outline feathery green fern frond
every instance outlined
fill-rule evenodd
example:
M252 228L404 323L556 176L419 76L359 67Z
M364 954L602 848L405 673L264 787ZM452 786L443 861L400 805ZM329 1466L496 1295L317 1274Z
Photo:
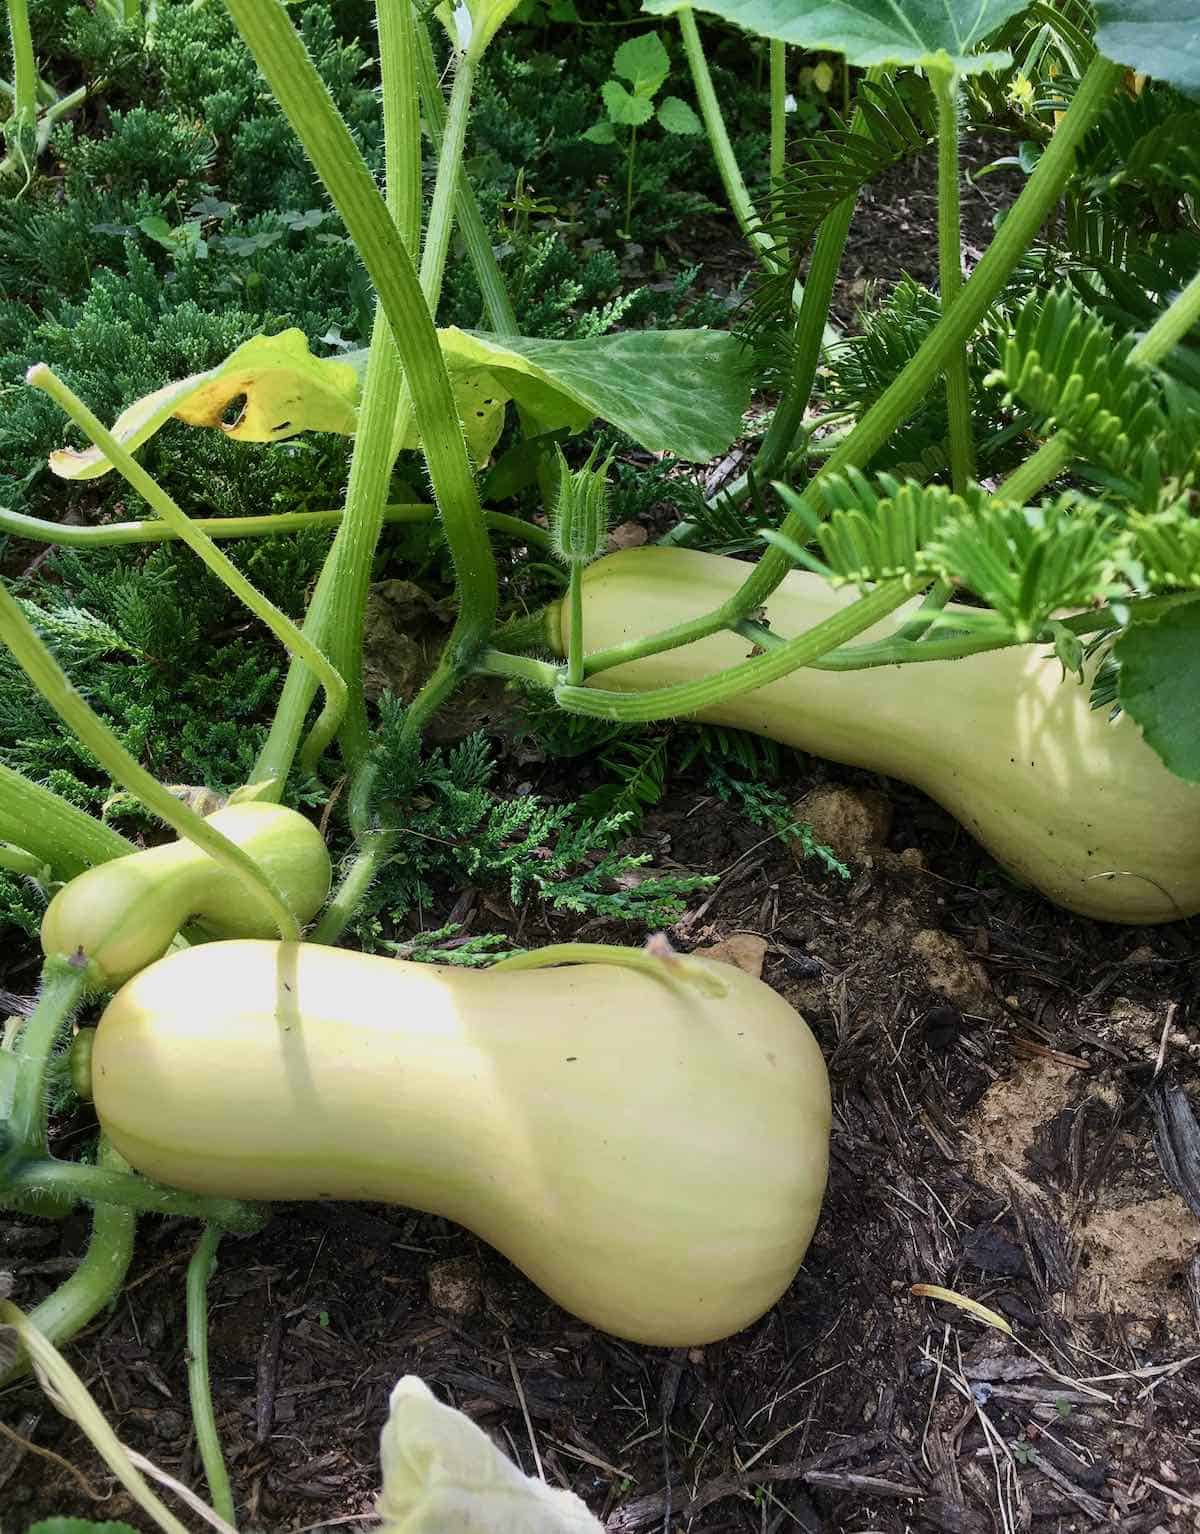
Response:
M1044 296L1034 295L1027 301L1006 344L1001 365L987 382L1005 387L1009 397L1017 397L1076 439L1081 450L1112 471L1123 476L1151 447L1157 450L1166 473L1180 472L1194 459L1200 446L1200 416L1187 409L1170 408L1157 372L1132 362L1133 338L1119 336L1066 289Z
M1172 505L1154 514L1132 513L1127 520L1134 552L1143 565L1148 584L1155 589L1200 588L1200 497L1192 492L1179 497Z
M1119 521L1096 502L1071 494L1035 507L1024 507L981 496L968 513L944 524L925 549L925 558L942 578L978 594L1009 627L1018 641L1030 642L1058 610L1092 606L1124 594L1127 588L1116 580L1124 551Z

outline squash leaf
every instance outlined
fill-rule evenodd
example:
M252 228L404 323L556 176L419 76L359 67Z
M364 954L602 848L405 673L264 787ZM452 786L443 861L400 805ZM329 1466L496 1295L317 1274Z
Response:
M543 433L565 427L577 433L598 416L619 428L646 449L702 463L726 449L740 431L750 392L750 357L728 333L697 329L678 331L630 331L576 341L505 337L451 330L442 333L450 368L484 367L494 384L525 408Z
M999 27L1026 8L1027 0L904 0L903 5L894 0L704 0L696 7L757 35L781 40L811 51L841 53L851 65L863 67L883 64L952 67L965 74L999 70L1012 62L1008 52L973 52ZM683 8L690 0L643 0L643 10L653 15L671 15ZM1173 0L1181 9L1193 0ZM1148 7L1159 0L1143 0Z
M475 463L486 463L502 433L507 400L516 399L546 431L581 432L599 415L645 447L702 463L726 449L740 431L750 389L748 360L739 343L726 333L701 330L628 332L576 341L548 341L514 337L504 339L448 328L439 333L459 413ZM360 350L332 360L313 357L300 330L249 340L215 369L169 384L129 406L114 423L113 434L132 452L174 417L194 426L217 428L239 441L277 442L307 430L353 434L367 353ZM49 455L50 469L65 479L91 479L109 472L110 464L98 449L63 448ZM403 446L415 449L420 443L414 426ZM241 409L232 423L224 419L238 401Z
M1187 95L1200 98L1200 11L1195 0L1098 0L1095 7L1097 19L1096 45L1105 56L1132 69L1168 83Z
M1147 742L1172 772L1189 782L1200 784L1200 600L1192 599L1171 607L1155 621L1135 621L1123 632L1113 648L1119 664L1119 701L1126 712L1138 723Z
M361 370L346 361L312 357L304 333L294 328L274 336L258 336L245 343L214 369L179 380L143 397L120 414L111 431L131 451L155 434L172 415L191 425L218 428L239 441L278 441L308 430L350 433L354 429ZM52 472L65 479L91 479L108 471L110 464L97 448L79 450L64 448L49 455ZM229 407L239 400L244 402L236 420L225 422Z

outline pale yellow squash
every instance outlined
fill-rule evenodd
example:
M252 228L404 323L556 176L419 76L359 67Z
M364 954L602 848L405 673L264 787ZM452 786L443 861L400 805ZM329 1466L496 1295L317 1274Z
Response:
M1090 709L1088 688L1067 679L1047 648L1025 646L949 661L840 673L806 669L701 713L700 719L749 730L834 761L878 771L916 785L958 819L1009 872L1069 910L1100 920L1135 924L1167 921L1200 913L1200 788L1170 774L1127 715L1110 724L1107 713ZM746 564L694 551L641 547L610 556L589 567L584 577L584 631L587 650L599 650L699 616L731 596L748 573ZM691 681L746 659L749 643L729 632L598 674L593 685L631 692ZM854 592L835 593L816 576L795 571L766 604L771 628L783 638L798 634L854 599ZM862 639L888 638L911 609L902 610ZM561 652L565 645L567 616L564 602L549 638Z
M500 1250L562 1306L600 1328L631 1340L671 1346L700 1344L735 1333L763 1314L790 1285L816 1224L826 1179L831 1100L822 1055L801 1017L767 985L731 967L698 960L725 988L719 997L609 963L505 973L459 971L307 945L241 940L171 954L134 978L113 998L99 1024L91 1066L95 1110L112 1143L139 1172L183 1190L253 1199L367 1199L401 1204L454 1219Z

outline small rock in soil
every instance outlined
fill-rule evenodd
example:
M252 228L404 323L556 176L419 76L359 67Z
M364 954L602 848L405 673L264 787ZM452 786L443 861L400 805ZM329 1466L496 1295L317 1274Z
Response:
M470 1258L456 1258L433 1264L427 1270L430 1301L435 1309L457 1316L467 1316L479 1310L482 1303L482 1276L478 1265Z
M841 859L857 862L881 847L891 829L892 809L890 801L878 791L837 786L824 786L812 790L797 803L793 812L797 820L809 825L816 840L831 848Z

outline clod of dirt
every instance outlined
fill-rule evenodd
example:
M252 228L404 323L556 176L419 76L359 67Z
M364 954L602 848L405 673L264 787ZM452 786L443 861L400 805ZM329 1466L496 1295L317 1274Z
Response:
M757 978L761 978L768 944L762 937L748 933L735 933L715 944L695 950L697 955L732 965Z
M979 1101L968 1125L976 1144L971 1158L979 1179L1007 1197L1008 1185L996 1163L1024 1176L1028 1171L1025 1153L1036 1143L1039 1129L1067 1108L1075 1100L1077 1069L1049 1058L1035 1057L1021 1063L1015 1074L996 1082Z
M831 848L837 856L846 861L859 861L881 848L891 828L893 806L884 795L874 790L825 785L812 790L797 803L793 811L796 819L809 825L816 840Z
M986 970L965 948L958 939L937 929L927 928L916 932L909 946L910 955L920 967L920 977L927 988L965 1013L994 1015L996 1007Z
M432 1264L427 1271L430 1302L435 1309L459 1317L471 1315L481 1308L483 1295L481 1270L474 1260L467 1258L456 1258Z
M607 552L616 552L621 550L645 545L648 540L648 531L641 523L634 521L627 521L616 526L610 531L607 546Z
M1129 1317L1139 1328L1165 1318L1169 1328L1191 1326L1186 1287L1175 1282L1200 1246L1200 1222L1182 1199L1173 1193L1157 1199L1093 1212L1080 1232L1086 1256L1081 1280L1086 1299L1100 1308L1112 1307Z

